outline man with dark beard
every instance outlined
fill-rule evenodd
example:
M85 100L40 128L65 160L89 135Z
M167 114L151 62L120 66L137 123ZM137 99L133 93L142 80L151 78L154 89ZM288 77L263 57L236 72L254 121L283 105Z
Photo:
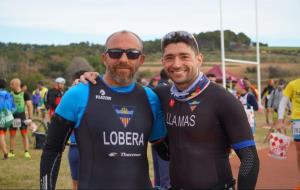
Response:
M149 173L147 154L147 147L148 141L154 142L165 137L166 133L163 121L162 112L159 100L156 94L149 88L140 86L132 81L137 69L144 63L143 46L141 39L134 33L127 31L121 31L114 33L108 37L105 45L106 49L102 56L103 61L106 68L105 74L97 79L97 85L87 85L81 84L74 86L66 92L56 110L51 122L45 147L42 155L40 167L40 172L41 189L54 189L56 182L62 153L68 138L74 127L80 159L79 178L79 189L151 189L151 184Z

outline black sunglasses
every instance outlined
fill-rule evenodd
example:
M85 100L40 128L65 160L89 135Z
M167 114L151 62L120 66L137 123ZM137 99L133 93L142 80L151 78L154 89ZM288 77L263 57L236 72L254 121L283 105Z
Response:
M123 53L126 53L127 58L130 59L135 59L139 58L140 54L141 56L141 51L140 51L136 49L124 49L115 48L111 49L107 49L105 53L108 53L109 57L113 59L120 59L122 57Z

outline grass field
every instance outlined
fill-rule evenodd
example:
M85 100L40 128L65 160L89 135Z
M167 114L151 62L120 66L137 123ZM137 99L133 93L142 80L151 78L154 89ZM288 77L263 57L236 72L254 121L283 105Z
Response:
M16 158L7 160L0 160L0 189L39 189L39 167L41 154L41 150L38 150L31 148L30 152L32 156L32 159L28 160L24 158L23 146L22 146L20 134L18 132L17 139L17 147L15 151L16 155ZM60 171L57 183L57 189L71 189L71 179L68 164L67 158L68 146L63 155ZM257 123L257 128L255 138L258 148L262 148L267 146L267 144L263 144L264 137L268 130L262 127L265 121L263 113L256 113ZM151 178L153 179L153 170L151 156L149 151L150 149L149 147L148 152L150 170L149 170Z

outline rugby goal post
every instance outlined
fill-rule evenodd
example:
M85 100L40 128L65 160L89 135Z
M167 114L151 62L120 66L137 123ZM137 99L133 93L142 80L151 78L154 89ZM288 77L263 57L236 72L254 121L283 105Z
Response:
M256 61L251 61L234 59L230 59L225 57L224 37L223 24L223 17L222 12L223 8L222 1L224 0L220 0L220 25L221 45L221 53L222 71L222 75L223 87L226 88L226 71L225 73L226 67L226 62L231 63L247 64L251 64L256 65L257 69L257 79L258 97L258 102L260 106L261 104L261 95L260 97L261 91L261 82L260 63L260 51L258 35L258 25L257 0L253 0L255 1L255 23L256 43Z

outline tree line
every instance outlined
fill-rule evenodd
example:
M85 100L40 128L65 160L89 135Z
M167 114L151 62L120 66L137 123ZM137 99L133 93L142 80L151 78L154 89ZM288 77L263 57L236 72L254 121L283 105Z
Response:
M59 76L67 76L71 66L75 62L85 62L91 66L95 70L102 72L104 71L104 67L100 58L100 53L104 51L105 47L101 44L96 44L88 42L74 43L67 45L41 45L31 44L9 43L0 43L0 72L1 78L5 78L9 79L13 77L20 77L28 83L32 83L32 81L45 80L53 79ZM235 33L227 29L224 33L225 41L224 43L226 51L234 52L236 49L247 51L253 44L250 38L245 33ZM211 52L212 55L217 55L220 50L220 31L207 32L202 32L194 35L199 44L200 51ZM148 61L158 61L161 55L161 43L159 38L154 40L144 41L144 52L146 55ZM209 61L218 61L220 60L219 56L209 56L208 54ZM74 58L81 58L74 61ZM266 46L268 44L260 44Z

